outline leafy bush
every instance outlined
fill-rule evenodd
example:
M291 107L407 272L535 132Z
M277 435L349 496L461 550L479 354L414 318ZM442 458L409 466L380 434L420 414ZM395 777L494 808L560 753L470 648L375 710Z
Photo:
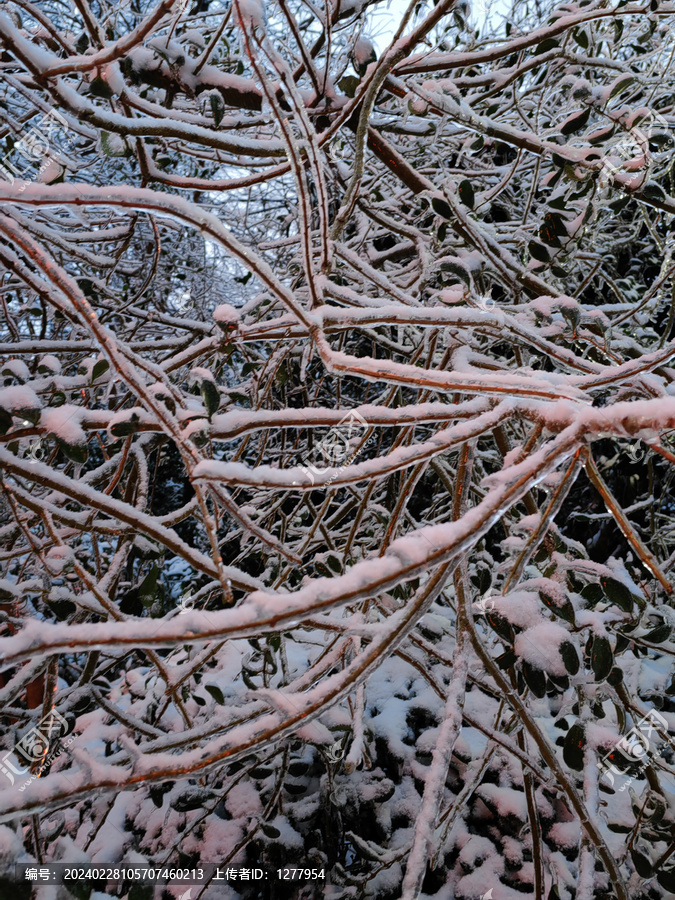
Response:
M659 898L673 895L673 626L675 342L672 13L668 4L514 2L509 13L442 0L388 15L384 3L217 0L33 5L13 0L0 9L2 136L0 446L0 709L5 727L0 776L0 876L8 886L13 862L261 867L272 881L230 881L228 897L438 897ZM322 870L326 878L275 881L277 868ZM222 898L224 887L213 879L196 896ZM148 887L125 885L121 894L137 900Z

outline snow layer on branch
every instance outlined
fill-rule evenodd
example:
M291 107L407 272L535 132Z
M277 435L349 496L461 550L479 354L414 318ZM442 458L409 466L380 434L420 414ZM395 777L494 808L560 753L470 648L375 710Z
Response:
M0 828L0 873L13 876L16 862L24 857L23 845L21 839L14 829L3 825Z
M239 9L243 24L249 27L258 27L262 29L265 23L265 15L264 6L262 0L237 0L237 5Z
M45 409L41 416L40 424L45 429L70 445L77 445L86 442L87 435L80 424L87 412L86 408L65 404L59 407Z
M219 304L213 312L213 318L216 323L235 326L239 324L240 320L240 313L236 308L228 304Z

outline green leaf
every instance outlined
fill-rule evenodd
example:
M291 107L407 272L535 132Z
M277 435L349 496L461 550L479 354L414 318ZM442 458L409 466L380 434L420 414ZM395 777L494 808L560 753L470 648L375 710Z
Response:
M565 195L561 195L557 197L548 201L547 204L549 207L563 211L567 209L567 199Z
M210 105L215 124L218 127L223 119L225 111L225 104L221 95L216 91L209 93Z
M632 593L624 584L613 578L609 577L600 579L604 593L610 603L617 606L625 612L632 613L634 606L634 597Z
M610 685L615 686L621 683L623 679L623 672L619 667L614 666L611 671L607 678L607 681Z
M576 29L573 33L573 37L576 42L584 49L588 49L589 45L589 38L587 32L583 29Z
M161 808L163 804L164 791L162 785L151 785L149 789L149 794L154 804L157 808Z
M648 201L662 203L666 201L666 195L663 189L657 184L653 182L649 182L642 190L638 196L643 199Z
M467 268L464 267L461 263L453 261L443 261L440 266L441 270L450 272L460 278L467 286L471 287L471 276Z
M577 723L570 728L565 736L563 746L563 759L568 767L576 771L582 771L584 767L585 732L583 726Z
M531 240L528 245L529 252L533 259L543 263L547 263L551 260L547 249L536 241Z
M177 797L172 804L174 809L179 812L185 812L202 808L206 803L214 798L214 793L207 789L194 787L186 790Z
M621 75L616 81L609 93L609 99L611 99L627 89L630 84L635 80L635 76L631 75ZM623 28L623 23L621 23L621 24Z
M37 425L40 419L41 411L39 408L31 408L25 407L17 409L14 415L19 416L23 419L29 421L32 425Z
M468 179L464 179L458 186L458 193L462 203L472 209L474 208L475 198L473 187L471 183ZM450 216L445 216L446 218L450 218Z
M556 676L548 673L547 691L551 686L561 692L565 691L569 688L570 682L568 675L560 676Z
M268 644L275 652L279 650L281 645L281 634L273 634L268 637Z
M510 669L517 661L517 657L512 649L509 649L503 653L494 660L502 670Z
M614 132L615 128L614 123L609 125L605 125L593 131L587 138L589 142L593 146L603 144L610 139Z
M223 694L221 690L217 685L209 683L203 685L206 691L211 695L218 705L225 705L225 699Z
M280 837L281 833L279 829L266 823L262 823L260 827L262 832L270 839L277 839Z
M539 43L536 47L534 51L534 55L539 55L559 46L558 40L554 38L548 38L543 41Z
M568 307L564 306L559 310L562 316L570 325L574 332L580 324L581 316L580 310L576 307Z
M103 80L100 76L96 76L89 84L89 91L94 96L108 99L112 97L113 91L109 84Z
M523 676L527 685L536 698L542 699L546 694L546 678L544 673L540 670L535 668L526 662L522 662L522 668Z
M217 411L220 404L220 394L217 387L214 382L206 378L201 383L200 388L203 402L208 414L209 418Z
M555 230L548 228L544 225L542 225L539 230L539 236L543 243L550 247L561 248L562 246L560 239Z
M442 198L434 197L431 201L432 209L439 215L446 219L450 220L453 215L450 205L444 200Z
M648 641L649 643L656 644L662 643L670 638L671 628L668 624L663 624L656 627L644 635L644 640Z
M12 427L13 421L12 416L4 409L0 407L0 434L4 434Z
M507 619L495 612L488 612L486 615L486 620L492 628L502 640L512 643L514 639L513 629Z
M141 583L138 588L138 596L143 606L148 607L152 605L156 598L158 587L159 567L154 563L150 570Z
M609 639L605 636L594 635L592 644L591 655L591 666L595 676L596 681L606 680L612 669L614 664L614 658Z
M228 391L230 398L243 404L250 405L250 401L248 396L239 392L235 391Z
M651 861L644 853L640 852L637 848L633 847L631 850L631 857L637 873L639 875L643 878L650 878L653 874L653 869Z
M616 213L621 212L630 202L633 198L630 196L622 197L608 204L609 208Z
M75 463L82 464L86 463L88 455L86 444L80 445L74 445L67 442L56 436L56 440L60 448L66 457Z
M342 91L347 97L352 98L354 97L359 84L359 79L355 76L347 75L338 82L338 85Z
M97 361L92 370L92 383L96 381L96 379L102 375L108 370L110 366L108 361L104 359Z
M577 114L570 117L562 124L560 130L563 135L569 135L584 128L589 119L591 110L590 107L583 110Z
M578 673L580 666L578 654L575 645L570 641L565 641L560 644L559 648L560 654L566 669L569 674L574 675Z
M672 895L675 894L675 868L671 868L667 869L664 869L658 872L656 876L659 885Z
M306 793L307 789L307 784L297 785L290 783L283 785L286 792L293 796L298 796Z
M139 431L140 420L138 414L133 411L130 418L127 422L118 422L112 425L110 430L112 435L115 437L124 437Z

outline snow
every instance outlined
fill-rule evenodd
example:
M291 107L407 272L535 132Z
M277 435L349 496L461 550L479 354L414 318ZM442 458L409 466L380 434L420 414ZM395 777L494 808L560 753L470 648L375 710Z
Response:
M72 564L75 558L72 548L65 546L57 546L49 549L45 557L47 565L51 573L55 575L60 575L68 564Z
M354 46L354 59L361 64L367 63L374 52L374 48L372 42L365 38L361 37L356 42Z
M51 433L70 445L78 445L86 442L87 436L81 425L82 420L85 416L87 411L81 407L67 404L54 408L47 408L42 411L40 422L41 426L46 432Z
M0 828L0 873L13 876L16 862L24 858L23 843L19 834L13 828L3 825Z
M527 803L524 791L491 784L485 784L478 789L477 794L492 807L496 808L499 817L516 817L524 823L527 819Z
M37 410L41 408L42 404L33 390L28 385L16 385L8 387L0 388L0 408L10 411L31 410Z
M265 19L264 8L261 0L237 0L237 5L243 22L246 27L260 28L264 28Z
M237 327L240 322L240 313L236 308L227 304L221 304L216 307L213 314L213 318L216 323L221 324L226 327Z
M565 628L552 622L544 622L527 629L516 637L514 644L514 650L517 656L536 668L547 671L556 676L566 676L567 671L560 655L560 645L564 642L570 640L570 634Z
M512 624L527 629L542 623L541 603L537 594L527 590L510 591L507 595L490 594L486 601L486 607L492 609Z
M638 87L648 74L658 109L668 108L665 33L644 31L645 58L631 56L633 95L608 96L627 52L596 8L566 4L546 23L527 13L498 36L455 28L456 50L424 48L426 22L443 9L422 10L388 57L401 53L370 116L363 174L332 158L357 107L339 84L351 61L362 76L360 97L380 67L370 66L377 15L359 18L360 1L335 5L332 30L309 3L298 25L319 69L307 72L292 31L258 0L235 0L226 32L208 11L157 6L135 21L123 7L83 51L77 11L69 29L23 26L0 12L0 41L11 49L3 69L15 130L49 108L31 87L46 82L77 143L64 173L48 164L32 183L1 183L0 252L4 268L0 465L2 469L0 701L9 723L1 757L42 715L44 667L57 660L55 709L77 712L76 729L47 777L0 784L0 820L36 822L46 838L64 809L64 833L42 847L45 859L156 862L181 853L218 860L242 842L234 864L246 865L252 849L269 862L321 865L339 848L349 896L363 892L454 900L514 900L533 890L533 854L523 772L529 769L541 825L545 896L556 883L564 900L613 889L624 900L637 881L621 827L634 829L649 786L641 776L624 794L599 793L593 757L613 746L635 717L660 703L672 725L670 645L621 650L620 632L637 642L659 621L675 626L675 613L650 575L673 572L671 508L658 491L668 470L675 419L673 343L663 336L669 289L662 249L674 203L657 196L671 153L649 153L634 140L645 122ZM511 647L502 619L513 627L516 660L563 679L562 645L570 642L579 658L579 673L538 698L487 665ZM589 637L610 635L632 714L622 722L615 687L595 680L582 651ZM560 80L530 78L526 95L509 94L542 40L552 37L574 52ZM551 257L568 272L542 267L527 254L552 200L571 239ZM569 773L560 748L561 718L585 726L586 770ZM639 536L581 475L568 495L564 472L591 468L591 455ZM344 460L320 462L319 449L348 415L360 422ZM609 576L645 600L632 614L591 592ZM90 450L82 466L56 453L31 460L30 447L51 437ZM573 34L607 38L607 65L587 65ZM557 140L554 130L589 103L595 105L586 130ZM296 107L271 103L287 64L294 66ZM0 862L23 853L22 833L0 826ZM335 205L357 188L347 226L336 236ZM224 412L207 417L193 386L222 397ZM160 586L152 606L137 604L139 584L157 573ZM619 216L608 205L623 186L643 191ZM639 271L654 264L665 280L653 293ZM206 888L204 900L245 893L237 886ZM272 770L261 789L246 771L263 764ZM672 783L655 762L654 773L672 807ZM467 629L458 628L460 584L466 592ZM456 187L466 177L478 201L469 206ZM641 27L633 13L622 15L627 40ZM671 838L653 816L659 854ZM430 201L447 202L452 216L431 215ZM175 802L189 794L202 806L181 812ZM281 765L309 767L279 783ZM136 155L144 144L148 157L139 169L123 148ZM104 358L112 367L92 383L93 368ZM610 159L620 166L612 181L600 167ZM215 125L210 100L228 111ZM429 856L437 866L422 892ZM574 605L574 626L557 614ZM281 837L264 834L262 814ZM619 143L632 127L630 155Z
M40 359L38 365L38 371L43 367L48 370L49 373L54 374L59 374L61 371L61 364L57 357L52 354L47 354Z
M30 379L30 370L24 361L19 359L10 359L10 360L2 364L2 375L12 375L22 383Z
M246 782L240 782L234 786L228 794L226 802L228 811L236 818L247 818L252 817L262 811L262 803L259 795L253 784Z

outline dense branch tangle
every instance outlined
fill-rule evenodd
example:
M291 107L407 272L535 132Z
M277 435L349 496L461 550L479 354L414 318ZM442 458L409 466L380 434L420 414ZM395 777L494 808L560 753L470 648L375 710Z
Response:
M0 10L2 167L0 233L1 374L0 708L9 726L4 752L51 708L75 717L72 755L60 754L44 782L2 792L1 821L32 815L28 850L47 859L59 856L54 823L65 805L96 822L84 849L95 858L99 833L114 805L91 805L100 790L140 791L123 848L166 859L183 833L182 857L194 861L218 830L219 810L241 823L230 855L271 866L285 850L271 822L280 817L303 837L306 855L334 879L384 897L397 882L409 897L452 883L455 897L476 897L477 873L543 896L555 885L561 896L637 896L630 875L651 865L640 830L671 771L667 752L636 776L642 791L629 842L612 843L616 795L587 774L652 699L638 687L643 656L665 671L669 658L672 546L673 329L673 51L670 4L548 6L539 19L520 1L497 30L453 2L412 5L392 27L381 5L218 2L62 6L15 1ZM329 816L301 809L285 780L301 770L311 797L328 801ZM565 714L567 735L562 754L539 720ZM249 822L235 799L243 783L263 799ZM670 886L665 843L654 872L659 891ZM345 734L349 750L341 769L327 750ZM672 824L664 808L648 839L657 844ZM554 826L558 820L578 823L574 840ZM345 851L344 832L351 832L359 861ZM492 787L512 791L508 812ZM171 828L147 828L154 815Z

